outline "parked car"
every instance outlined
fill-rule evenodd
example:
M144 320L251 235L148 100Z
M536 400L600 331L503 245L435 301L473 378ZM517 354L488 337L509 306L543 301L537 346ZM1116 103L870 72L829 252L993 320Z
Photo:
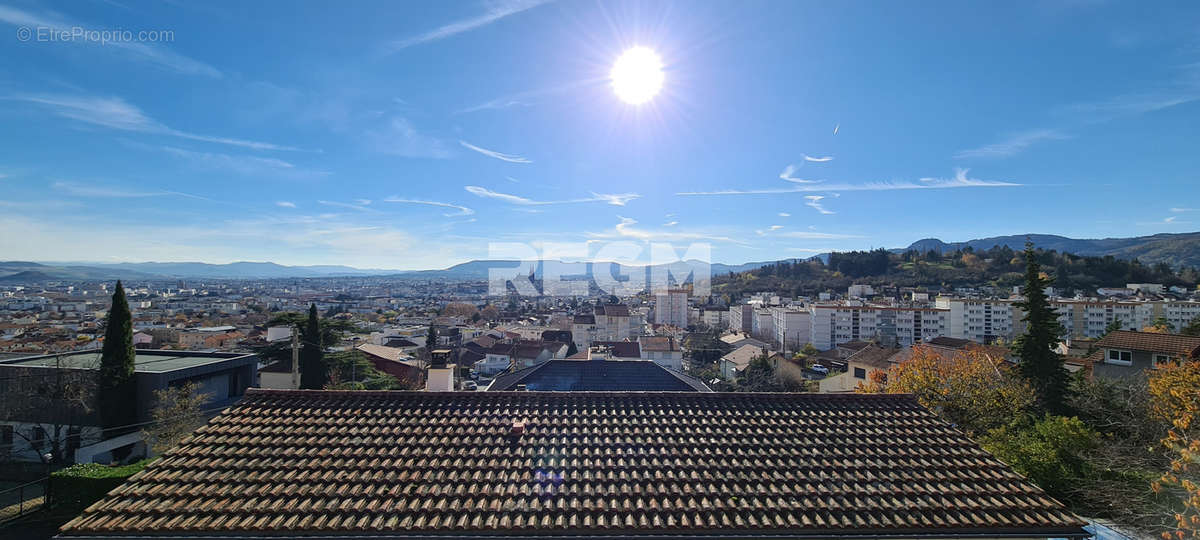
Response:
M823 375L827 375L829 373L829 369L827 367L818 364L808 368L812 371Z
M474 381L467 381L463 383L462 388L465 390L470 390L472 391L478 389L478 384Z

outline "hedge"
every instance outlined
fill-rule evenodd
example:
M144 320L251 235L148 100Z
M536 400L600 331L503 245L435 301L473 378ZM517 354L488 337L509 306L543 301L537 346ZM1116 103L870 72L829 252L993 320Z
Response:
M152 460L146 459L132 464L116 467L93 463L74 465L51 474L51 497L56 510L79 512L99 500L107 493L121 484L131 476L142 470Z

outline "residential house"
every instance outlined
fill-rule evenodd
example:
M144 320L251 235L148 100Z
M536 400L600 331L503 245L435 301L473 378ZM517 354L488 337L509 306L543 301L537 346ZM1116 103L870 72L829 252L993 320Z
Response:
M652 361L664 367L678 371L682 371L683 352L677 341L672 336L640 336L638 340L642 359Z
M100 362L100 350L87 350L61 354L18 357L0 360L0 440L8 442L0 450L5 450L9 459L21 461L39 461L42 453L56 450L62 460L77 462L109 461L115 448L132 448L135 455L145 455L146 450L141 437L135 433L106 440L102 436L96 384ZM189 382L198 384L198 393L208 395L204 410L213 410L236 402L248 387L256 385L258 357L253 354L147 350L139 349L135 356L134 376L136 389L136 422L148 422L155 404L154 392Z
M394 377L402 382L413 383L420 382L423 376L424 363L406 352L402 349L372 344L360 344L354 349L363 354L372 364L375 368Z
M1118 330L1109 333L1095 343L1096 352L1088 358L1091 364L1093 377L1120 378L1138 374L1161 364L1183 360L1200 360L1200 337L1171 334L1164 334Z
M884 376L892 364L892 358L899 353L900 349L869 344L846 358L847 372L824 378L818 382L821 393L838 393L853 392L860 383L865 384L869 382L874 372L883 372Z

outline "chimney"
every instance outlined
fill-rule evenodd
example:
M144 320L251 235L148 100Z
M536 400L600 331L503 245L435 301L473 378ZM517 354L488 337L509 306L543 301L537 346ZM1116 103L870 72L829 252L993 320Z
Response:
M521 436L525 431L525 422L521 421L514 421L511 425L510 431L510 435L517 437Z

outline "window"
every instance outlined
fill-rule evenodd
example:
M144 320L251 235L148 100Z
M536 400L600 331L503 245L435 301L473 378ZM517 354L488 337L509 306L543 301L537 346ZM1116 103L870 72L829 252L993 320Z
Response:
M1157 365L1164 364L1170 362L1171 358L1167 355L1159 354L1154 355L1154 364Z
M43 427L36 426L31 429L31 446L39 450L45 447L47 440L47 433Z
M14 436L14 430L13 426L9 425L0 426L0 445L9 445L13 444Z
M861 368L855 367L853 377L859 379L865 379L866 373L865 369Z
M1127 350L1123 350L1109 349L1107 352L1107 363L1128 366L1132 364L1132 352Z

